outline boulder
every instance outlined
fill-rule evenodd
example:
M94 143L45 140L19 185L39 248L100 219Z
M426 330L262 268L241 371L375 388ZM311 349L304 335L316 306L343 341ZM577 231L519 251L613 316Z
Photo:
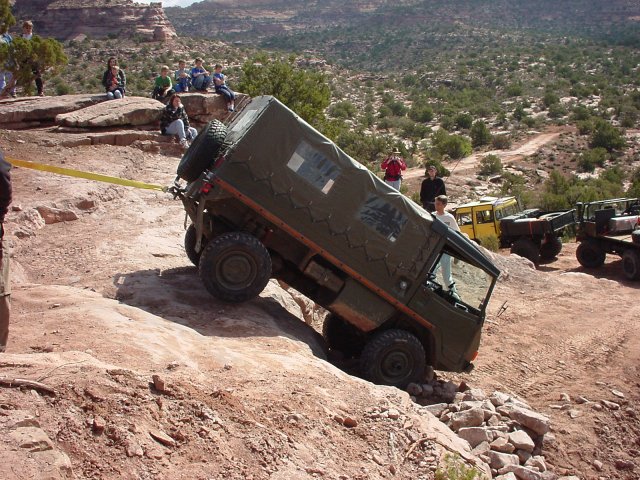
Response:
M229 113L227 110L226 102L223 96L219 94L199 92L193 93L185 93L180 95L190 120L197 122L204 123L214 119L223 120ZM235 102L237 110L251 98L246 95L241 93L236 93L236 98Z
M19 128L25 126L37 126L43 123L48 123L53 122L57 115L73 112L102 102L107 99L105 95L78 94L79 95L67 95L51 97L27 97L16 100L8 100L0 101L0 108L2 112L0 116L0 125L3 128Z
M484 420L484 411L480 408L474 408L459 412L453 414L451 420L451 427L454 431L458 432L461 428L468 427L477 427L483 424Z
M539 435L543 435L548 432L550 427L549 418L543 415L528 409L518 406L508 404L498 408L498 412L516 421L521 425L526 427L533 431Z
M122 99L103 102L72 112L59 114L54 118L57 124L68 127L84 127L95 128L132 125L133 126L158 124L164 105L160 102L151 98L137 97L126 97Z
M490 461L490 465L492 469L500 470L509 465L519 466L519 459L517 455L510 454L493 451L489 452ZM507 473L506 471L502 473Z
M535 445L533 441L529 435L525 431L521 430L517 430L510 433L509 436L509 442L517 449L523 450L527 452L533 452Z
M460 428L458 431L458 436L466 440L470 445L472 449L479 445L480 443L485 442L491 442L493 438L493 433L484 428L480 427L467 427L465 428Z
M508 465L499 470L499 473L504 474L510 472L514 473L519 480L543 480L543 477L541 473L532 469L531 469L517 465Z

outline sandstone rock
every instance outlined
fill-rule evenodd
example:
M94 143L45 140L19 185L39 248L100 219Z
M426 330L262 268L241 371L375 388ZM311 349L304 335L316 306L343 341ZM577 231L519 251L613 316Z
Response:
M493 438L491 432L484 428L480 427L469 427L465 428L460 428L457 433L459 437L460 437L467 441L470 445L472 449L479 445L480 443L485 442L491 442Z
M56 116L62 114L72 112L98 103L106 99L106 95L101 95L80 94L78 95L67 95L51 97L26 97L17 101L0 101L2 113L0 116L0 124L3 128L16 127L23 123L38 122L33 126L37 126L41 123L53 122Z
M127 457L141 457L145 454L142 448L135 440L131 439L127 439L125 443L125 449Z
M99 416L96 416L93 420L92 425L92 429L95 434L99 435L103 433L106 426L106 422L105 419Z
M509 443L507 438L503 437L497 437L490 445L491 450L503 453L512 454L515 450L515 446Z
M528 452L532 452L535 447L534 443L530 436L523 430L517 430L510 433L509 436L509 441L516 449L520 449Z
M617 390L613 389L612 391L611 389L611 393L615 396L619 398L624 399L625 397L624 393L621 392Z
M342 423L345 427L350 428L355 428L358 424L358 422L353 418L348 416L343 419Z
M601 472L603 469L603 463L597 459L592 462L592 463L595 469L599 472Z
M635 466L633 462L628 460L619 459L615 461L615 468L619 470L634 470Z
M94 128L131 125L135 126L144 125L154 125L158 123L164 105L156 100L143 97L126 97L122 99L103 102L73 112L56 115L55 122L60 125L70 127L85 127Z
M388 417L389 418L393 420L397 420L400 416L399 410L391 408L393 409L389 409L387 413Z
M514 473L512 472L511 472L506 473L506 474L495 477L495 480L518 480Z
M52 224L62 222L78 220L77 214L71 210L64 210L56 208L45 206L39 206L35 208L44 220L45 224Z
M54 444L45 432L41 429L37 427L22 427L12 430L9 435L18 447L29 451L30 452L40 452L54 449Z
M160 392L164 392L166 391L166 387L164 379L159 375L155 374L152 377L152 381L155 389Z
M40 426L38 419L34 415L27 411L23 410L15 410L7 412L6 416L0 416L0 424L2 424L4 429L8 431L24 427L34 427L39 428Z
M489 398L489 399L493 404L495 407L501 406L508 402L511 398L510 395L506 394L502 392L496 391Z
M576 403L581 404L589 403L589 401L586 397L582 396L577 396L575 400Z
M531 453L524 450L516 450L515 454L519 457L520 461L521 464L525 464L531 457L532 459L532 455Z
M482 401L486 399L487 398L485 392L480 389L473 388L468 390L464 393L463 401Z
M517 465L508 465L498 471L503 474L510 472L514 473L516 477L520 480L543 480L543 477L540 472L534 470L529 468Z
M97 203L93 200L87 199L83 199L81 200L80 200L75 203L75 207L79 209L80 210L91 210L95 208Z
M484 411L480 408L474 408L459 412L453 414L451 419L452 423L451 427L456 433L460 428L467 427L477 427L481 425L484 421Z
M490 461L490 465L492 469L500 470L508 465L512 465L519 466L519 459L517 455L510 454L493 451L489 452Z
M620 406L618 403L612 402L605 400L601 400L601 404L605 407L611 410L619 410Z
M168 447L175 447L176 445L175 440L165 433L159 430L149 430L149 435L155 440L162 444Z
M409 394L410 395L417 397L421 395L422 393L422 387L418 384L414 383L410 383L407 387L406 390Z
M473 455L479 456L488 455L489 451L490 451L490 447L489 443L485 441L486 442L482 442L475 447L472 451Z
M530 429L539 435L543 435L549 431L549 421L548 417L528 409L517 406L508 406L499 407L498 412L505 415L521 424L522 425Z
M525 462L525 467L535 468L542 472L546 471L547 469L546 463L543 456L539 455L536 455L531 458Z
M433 415L437 417L440 417L446 409L447 409L448 405L447 403L439 403L437 404L429 405L422 407L422 410L425 410Z
M482 408L483 406L483 402L481 401L463 401L458 404L459 408L460 411L467 410L474 408Z

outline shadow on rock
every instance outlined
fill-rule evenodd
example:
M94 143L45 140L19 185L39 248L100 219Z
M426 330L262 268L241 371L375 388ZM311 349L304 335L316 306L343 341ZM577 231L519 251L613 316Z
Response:
M233 337L283 337L306 343L315 355L321 358L326 358L324 340L314 329L270 296L283 291L271 281L261 296L243 304L229 304L216 300L205 289L194 267L180 267L164 270L157 269L136 271L124 274L118 274L113 278L116 289L116 299L125 304L142 309L167 320L187 326L206 336ZM277 296L287 297L286 292ZM292 300L292 307L296 303Z

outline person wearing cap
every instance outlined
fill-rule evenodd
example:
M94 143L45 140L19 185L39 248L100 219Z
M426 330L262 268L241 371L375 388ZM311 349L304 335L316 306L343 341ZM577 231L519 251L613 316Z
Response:
M427 169L427 178L421 183L420 198L423 208L432 213L435 211L435 198L439 195L446 195L446 188L443 179L437 176L437 168L433 165L429 165Z
M400 155L401 153L398 148L395 148L389 157L384 160L381 165L381 169L385 171L384 180L387 184L399 191L402 183L402 171L406 170L406 164L404 160Z
M5 351L7 343L9 330L10 308L9 260L9 254L6 243L3 239L5 233L3 223L10 204L12 199L12 192L10 174L11 165L5 160L0 150L0 353Z

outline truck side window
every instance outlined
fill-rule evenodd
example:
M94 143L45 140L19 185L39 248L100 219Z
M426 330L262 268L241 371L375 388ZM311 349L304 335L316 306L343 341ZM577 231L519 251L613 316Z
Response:
M302 140L286 165L308 183L315 187L326 195L331 189L340 173L340 168L330 159L307 143Z
M465 213L467 214L460 214L458 215L456 220L457 220L458 225L470 225L474 222L472 222L472 218L470 213Z
M493 212L490 210L485 210L481 211L477 211L476 214L476 220L478 224L486 223L490 223L493 222Z
M362 206L357 214L360 220L366 225L384 237L391 242L395 242L408 220L408 218L398 209L383 199L375 195L370 195Z

